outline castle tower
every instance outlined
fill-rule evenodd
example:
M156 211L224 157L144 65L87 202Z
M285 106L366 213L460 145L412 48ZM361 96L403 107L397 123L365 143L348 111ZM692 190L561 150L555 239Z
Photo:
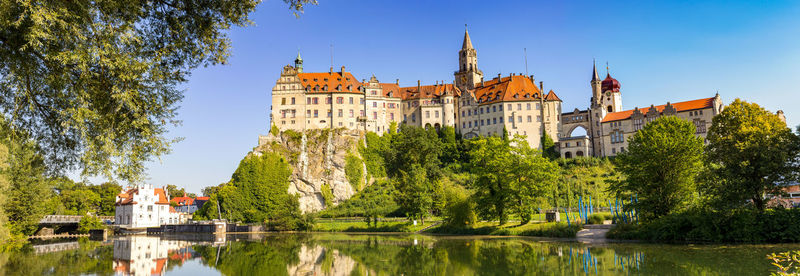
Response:
M459 52L459 70L454 73L456 86L463 91L474 89L476 83L483 81L483 73L478 69L477 60L477 53L472 44L467 30L465 25L465 33L462 48Z
M596 64L597 63L593 62L593 69L592 78L590 82L592 90L591 107L591 108L595 108L600 106L600 100L602 99L601 82L596 68Z
M303 73L303 61L300 55L300 54L299 50L296 58L294 62L295 67L297 71L297 73Z
M601 101L601 105L607 113L622 111L622 102L620 90L621 86L617 80L610 76L610 73L608 73L606 78L602 81L601 85L601 89L603 93Z

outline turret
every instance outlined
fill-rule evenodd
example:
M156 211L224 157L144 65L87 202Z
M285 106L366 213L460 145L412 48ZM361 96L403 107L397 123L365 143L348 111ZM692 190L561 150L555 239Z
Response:
M300 55L300 54L299 50L296 58L294 62L295 67L298 73L302 73L303 71L303 61Z

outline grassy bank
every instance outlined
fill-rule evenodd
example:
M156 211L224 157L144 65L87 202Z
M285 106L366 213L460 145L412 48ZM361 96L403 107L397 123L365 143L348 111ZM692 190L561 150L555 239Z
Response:
M525 224L520 224L517 222L512 222L497 226L497 222L479 222L471 227L456 227L445 225L434 227L425 231L427 233L462 235L498 235L521 236L549 237L568 238L574 238L581 227L575 225L567 226L566 222L538 223L534 222Z
M318 220L314 225L313 231L328 232L406 232L410 233L419 231L441 221L438 219L426 220L424 224L419 223L415 225L410 221L404 219L400 220L390 220L369 224L362 220L345 220L333 219L331 220Z

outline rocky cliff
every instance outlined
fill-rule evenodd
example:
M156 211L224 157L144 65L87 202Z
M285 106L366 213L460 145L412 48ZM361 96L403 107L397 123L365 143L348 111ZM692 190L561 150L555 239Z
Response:
M254 149L253 154L259 154L265 152L275 152L285 156L293 170L290 181L288 192L299 195L300 208L302 212L314 212L324 209L329 206L334 206L351 197L365 183L366 169L358 150L359 143L363 143L363 132L359 131L340 129L323 129L319 130L309 130L302 132L290 131L284 131L277 135L273 134L259 137L259 145ZM348 171L351 175L348 181Z

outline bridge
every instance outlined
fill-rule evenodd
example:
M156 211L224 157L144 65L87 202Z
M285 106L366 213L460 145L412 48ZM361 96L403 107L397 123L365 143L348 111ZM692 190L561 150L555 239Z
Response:
M83 216L65 215L47 215L40 220L39 224L44 225L59 225L78 224ZM96 216L104 223L109 224L113 224L115 217L113 216Z

